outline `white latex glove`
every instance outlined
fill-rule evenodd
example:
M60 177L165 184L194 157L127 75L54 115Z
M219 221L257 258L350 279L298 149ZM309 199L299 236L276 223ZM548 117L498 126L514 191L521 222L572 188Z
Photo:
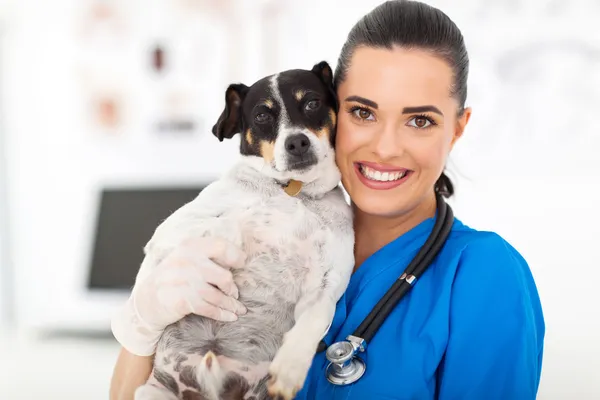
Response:
M111 322L112 332L119 343L131 353L142 356L148 356L154 354L157 342L166 327L191 313L222 321L234 321L247 311L243 304L237 300L239 293L232 277L231 268L239 268L244 266L246 255L238 248L223 239L204 237L189 240L178 246L157 265L152 268L148 257L144 260L130 297Z

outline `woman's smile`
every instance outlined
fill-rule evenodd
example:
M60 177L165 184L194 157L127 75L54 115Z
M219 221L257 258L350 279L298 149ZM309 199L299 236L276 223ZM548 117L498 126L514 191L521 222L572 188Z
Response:
M370 162L364 161L354 162L354 169L361 183L362 183L369 188L377 190L388 190L399 186L408 180L413 171L405 168L398 167Z

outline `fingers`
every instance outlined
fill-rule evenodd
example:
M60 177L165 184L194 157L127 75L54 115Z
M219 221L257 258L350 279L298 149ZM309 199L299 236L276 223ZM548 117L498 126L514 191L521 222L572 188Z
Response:
M201 298L206 302L219 308L239 315L243 315L247 313L247 309L242 303L235 299L225 294L218 289L210 285L205 285L200 291Z
M188 303L186 314L191 312L201 302L205 302L229 312L241 315L245 314L247 310L243 304L237 300L239 293L231 271L223 268L205 257L199 265L190 261L186 262L178 258L173 258L174 263L169 263L157 274L155 282L159 289L156 294L167 297L161 300L169 304L169 298L185 298ZM185 302L179 306L184 307Z
M206 259L204 263L203 274L203 278L209 283L219 288L223 293L235 299L239 299L239 291L237 286L234 281L232 271L223 268L210 260Z
M177 253L173 253L160 263L161 268L156 272L158 276L157 279L160 284L179 285L189 282L195 282L200 285L205 281L217 287L226 294L236 299L239 297L239 291L234 281L232 272L209 259L203 254L183 254L181 250ZM186 252L191 253L191 249Z
M199 300L196 304L193 305L193 313L198 315L220 321L229 322L236 321L239 316L232 312L218 307L203 300Z
M215 237L204 237L200 238L195 238L187 240L183 243L184 246L191 249L196 253L200 253L212 260L224 268L241 268L245 265L246 255L241 248L226 240Z
M172 276L164 280L157 286L156 294L156 301L150 302L154 305L150 315L160 313L163 309L166 313L167 323L171 323L189 314L195 314L222 321L236 321L239 315L244 315L247 311L246 307L239 301L225 294L217 288L209 284L197 274L192 275L176 273L171 270L167 274Z

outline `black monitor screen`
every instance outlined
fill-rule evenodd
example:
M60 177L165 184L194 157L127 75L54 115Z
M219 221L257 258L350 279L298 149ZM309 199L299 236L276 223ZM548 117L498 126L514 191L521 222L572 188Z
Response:
M133 286L138 270L143 259L143 248L150 239L158 225L178 208L195 198L204 187L123 189L106 189L102 191L95 229L90 270L88 282L88 288L92 289L129 290Z

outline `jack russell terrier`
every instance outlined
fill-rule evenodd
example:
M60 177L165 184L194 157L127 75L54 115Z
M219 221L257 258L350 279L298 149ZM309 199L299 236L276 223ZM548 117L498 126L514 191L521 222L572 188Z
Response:
M334 150L337 104L331 67L325 62L320 62L310 70L290 70L260 79L251 86L232 84L226 89L224 110L211 131L221 141L240 135L240 160L228 173L208 186L193 200L176 211L159 226L145 248L145 263L155 264L185 238L213 235L231 241L247 254L245 267L232 270L235 284L239 287L239 299L249 310L235 322L222 322L192 314L167 327L158 341L151 378L136 391L135 400L174 399L292 399L303 385L319 343L332 321L336 305L346 288L354 267L354 236L351 210L339 185L341 177L335 162Z

